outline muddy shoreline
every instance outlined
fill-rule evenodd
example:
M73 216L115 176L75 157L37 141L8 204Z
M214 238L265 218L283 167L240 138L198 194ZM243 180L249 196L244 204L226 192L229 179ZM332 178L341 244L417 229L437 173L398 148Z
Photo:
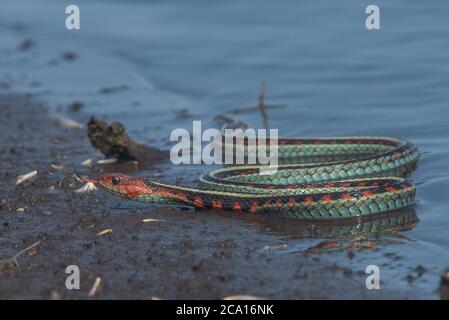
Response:
M32 97L10 93L0 95L1 160L0 199L0 259L7 259L40 240L38 245L17 257L18 266L2 265L0 272L0 299L205 299L219 299L233 295L250 295L263 298L284 299L316 298L320 299L413 298L412 292L379 291L375 292L365 289L366 276L362 270L352 270L306 252L277 255L274 248L288 246L289 236L295 232L291 224L264 217L238 217L227 214L195 213L177 210L169 207L156 208L139 204L127 203L104 192L77 194L73 192L81 184L74 179L70 164L94 156L97 152L90 145L84 129L66 129L52 121L48 109ZM65 286L66 277L65 270L68 265L77 265L81 272L81 290L68 290ZM38 169L38 177L15 187L16 176ZM98 276L102 280L95 294L88 296ZM94 175L100 171L97 167L84 172ZM98 236L99 231L113 229L108 233Z

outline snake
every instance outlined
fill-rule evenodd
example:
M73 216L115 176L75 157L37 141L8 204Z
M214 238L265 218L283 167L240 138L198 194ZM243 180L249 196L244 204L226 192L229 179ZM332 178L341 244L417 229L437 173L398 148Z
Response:
M415 202L416 186L408 177L416 167L420 156L417 146L411 142L399 138L375 136L360 136L358 137L278 138L278 155L280 162L276 171L269 174L261 174L260 164L249 164L226 166L210 171L201 177L197 187L184 186L162 183L148 178L117 173L104 173L93 179L76 175L83 181L97 184L108 192L126 199L158 204L181 205L193 207L197 210L230 211L235 213L266 214L295 219L314 220L351 218L379 214L411 206Z

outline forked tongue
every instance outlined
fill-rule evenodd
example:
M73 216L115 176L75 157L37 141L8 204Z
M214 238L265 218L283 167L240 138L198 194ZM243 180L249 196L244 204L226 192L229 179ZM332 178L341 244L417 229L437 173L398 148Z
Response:
M74 191L77 193L89 192L93 191L98 190L95 184L98 183L98 180L95 180L84 177L82 177L76 169L76 168L73 163L72 164L76 178L81 181L85 182L87 183L78 189Z

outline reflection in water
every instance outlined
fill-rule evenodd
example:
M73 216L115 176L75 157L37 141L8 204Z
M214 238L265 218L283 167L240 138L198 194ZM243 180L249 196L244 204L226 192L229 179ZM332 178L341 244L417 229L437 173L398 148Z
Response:
M412 207L408 207L386 213L351 219L343 219L328 221L301 221L272 218L265 216L241 216L242 219L258 224L263 232L274 233L281 236L285 236L291 239L319 239L324 240L318 244L305 250L310 253L319 253L324 251L344 249L372 249L380 245L397 244L405 240L411 241L400 233L406 231L413 229L419 222L415 209Z

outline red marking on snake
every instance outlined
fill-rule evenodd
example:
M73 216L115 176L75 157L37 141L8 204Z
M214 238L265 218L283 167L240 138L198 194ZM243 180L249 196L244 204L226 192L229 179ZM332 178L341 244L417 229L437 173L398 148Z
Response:
M325 184L326 188L333 188L334 184L332 183L327 183Z
M294 198L290 198L287 203L288 206L293 207L296 205L296 199Z
M341 187L346 188L347 188L351 185L348 183L341 183Z
M265 207L270 207L271 206L271 202L270 201L266 201L263 205Z
M221 210L223 209L223 205L221 201L217 200L212 200L212 208L215 210Z
M313 201L312 197L309 197L305 198L303 202L305 205L309 205L313 203Z
M332 144L337 144L337 141L335 140L333 140L329 143Z
M294 185L288 185L287 184L286 189L294 189L297 187Z
M204 208L204 203L202 199L200 198L202 197L195 197L194 201L194 205L197 207L202 208Z
M365 191L361 194L365 197L370 197L374 195L374 193L370 191Z
M275 204L276 207L280 207L282 204L282 200L280 199L276 199Z
M321 200L322 202L329 203L333 201L333 199L330 195L326 195L322 197Z
M364 187L366 185L365 182L361 181L357 183L357 186L360 187Z
M258 210L259 204L255 201L253 202L252 203L250 207L249 212L252 213L256 212L257 208Z
M240 212L242 210L241 207L240 203L239 202L235 202L232 207L233 211L238 212Z
M395 188L390 186L391 187L387 187L386 190L389 192L393 193L399 191Z
M265 189L270 189L268 190L274 189L274 186L272 185L267 185L266 184Z
M343 200L347 201L351 200L352 197L351 196L349 193L346 193L342 195L341 198Z
M177 196L181 201L187 202L188 200L188 198L186 194L182 193L178 193Z
M313 142L315 143L313 144L319 144L323 143L319 140L317 140Z

